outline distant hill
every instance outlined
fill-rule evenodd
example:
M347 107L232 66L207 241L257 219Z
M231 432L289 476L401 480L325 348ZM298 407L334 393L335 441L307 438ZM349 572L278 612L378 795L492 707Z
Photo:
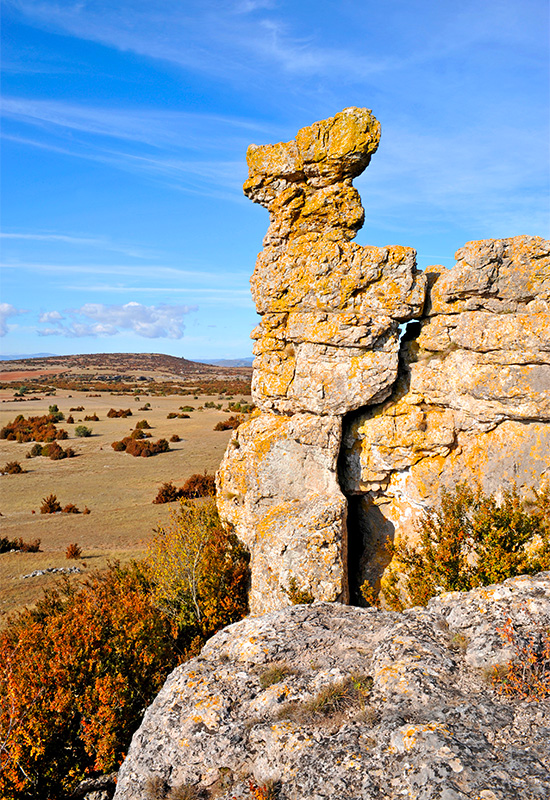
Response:
M9 373L28 373L29 377L39 373L69 377L76 375L92 375L109 379L119 379L143 380L147 377L164 379L171 378L218 378L224 375L241 375L249 378L251 371L250 367L241 367L227 363L217 365L197 362L169 355L154 353L101 353L97 354L68 355L64 356L39 355L0 360L4 380L9 380Z
M27 360L33 358L41 358L52 357L56 355L51 353L37 353L33 354L0 354L0 361L23 360Z
M228 359L212 360L201 362L207 364L224 367L252 367L252 366L255 357L247 357L235 359Z

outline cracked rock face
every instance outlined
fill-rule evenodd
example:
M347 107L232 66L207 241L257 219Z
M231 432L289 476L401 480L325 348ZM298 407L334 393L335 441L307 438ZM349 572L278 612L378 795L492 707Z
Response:
M301 131L292 142L249 148L245 193L270 211L270 225L252 277L252 293L262 320L253 333L255 358L252 391L259 415L239 429L231 440L218 476L218 504L221 517L250 548L252 577L251 610L256 614L290 603L285 590L293 579L316 599L360 602L358 588L366 578L377 589L388 564L387 539L415 538L420 515L438 505L441 489L465 480L491 493L514 482L525 493L550 475L550 242L528 236L468 243L458 251L453 269L436 266L417 272L414 249L399 246L363 247L351 241L364 219L360 199L351 182L367 165L379 142L379 125L368 109L351 108Z
M431 601L427 609L415 608L402 614L326 603L280 609L262 617L246 619L223 630L208 642L200 656L175 670L144 717L119 774L115 800L153 800L152 786L220 800L244 800L265 796L270 786L281 800L396 800L405 796L421 800L508 800L512 797L542 800L550 795L550 700L530 702L497 694L490 681L491 668L508 663L514 652L498 631L510 618L520 639L550 625L550 573L545 573L463 593L448 593Z
M367 408L348 423L344 435L341 478L344 492L354 496L351 526L357 539L349 546L361 554L356 585L367 579L376 587L388 563L382 556L386 539L414 538L420 514L437 506L442 486L451 489L460 481L481 485L486 492L494 492L515 482L524 493L550 477L550 243L536 237L519 236L512 239L471 242L456 253L456 265L448 271L441 267L428 267L429 288L425 314L420 320L419 329L402 345L400 375L391 396L383 403Z
M363 223L363 208L351 181L365 169L378 145L381 127L368 109L349 108L333 117L301 130L292 142L248 148L249 178L243 187L247 196L270 210L270 225L250 284L261 322L252 335L256 342L252 394L260 415L241 427L231 440L218 475L218 504L221 517L250 548L252 581L250 607L253 614L290 604L286 592L291 578L317 599L347 601L346 530L346 499L338 486L337 467L343 415L368 403L378 403L388 397L399 373L399 324L418 315L424 304L427 278L416 270L415 251L407 247L361 247L350 241Z

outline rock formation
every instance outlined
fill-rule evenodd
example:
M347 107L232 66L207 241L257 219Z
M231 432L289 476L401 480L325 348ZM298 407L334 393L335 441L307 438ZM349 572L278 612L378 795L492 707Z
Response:
M290 603L285 591L294 582L317 599L348 601L346 554L346 500L336 479L344 413L387 398L398 376L399 324L419 315L425 299L425 277L416 270L414 249L401 247L362 247L350 242L363 222L363 209L352 181L367 165L379 142L380 126L368 109L349 108L332 118L300 130L293 142L261 147L250 146L247 154L250 176L244 187L246 194L269 209L271 223L252 278L252 291L262 322L252 334L256 341L252 396L261 414L239 428L231 441L218 475L218 501L221 517L234 528L251 553L251 610L258 613Z
M457 252L455 268L431 267L424 273L418 272L412 247L362 247L351 241L363 222L363 209L352 181L368 164L379 143L380 127L368 109L349 108L331 118L299 131L294 141L249 149L245 193L270 211L270 225L252 279L252 292L262 321L253 333L255 349L253 396L260 413L234 433L218 475L219 514L250 549L252 578L250 603L253 614L290 604L288 590L293 584L319 600L347 602L358 599L358 587L366 578L377 588L388 561L385 540L413 536L418 515L437 504L440 488L464 479L493 491L513 480L526 489L550 474L550 243L534 237L472 242Z
M200 656L174 670L144 718L119 774L115 800L153 800L164 797L212 798L231 800L277 797L283 800L397 800L406 796L418 800L508 800L541 800L550 796L550 701L531 702L499 694L491 684L491 668L508 663L514 650L497 631L511 619L519 643L528 643L535 630L550 627L550 572L535 577L510 579L503 584L463 593L450 593L403 614L325 603L281 609L260 617L250 617L223 630L208 642Z
M452 488L460 481L479 484L489 493L515 483L524 489L539 486L550 474L550 243L534 237L521 236L512 239L471 242L456 253L457 264L449 271L440 266L427 268L430 285L425 313L402 347L400 376L388 401L369 407L347 421L341 464L341 482L350 499L350 527L356 536L350 547L353 554L352 594L357 600L357 589L366 578L377 587L388 561L383 542L388 538L414 536L415 523L423 511L436 507L441 487Z

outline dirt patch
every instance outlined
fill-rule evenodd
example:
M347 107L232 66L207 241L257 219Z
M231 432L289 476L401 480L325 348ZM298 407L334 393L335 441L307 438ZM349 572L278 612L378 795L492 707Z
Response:
M35 378L57 375L65 371L62 369L40 369L38 370L16 371L8 371L0 372L0 382L6 382L28 380Z

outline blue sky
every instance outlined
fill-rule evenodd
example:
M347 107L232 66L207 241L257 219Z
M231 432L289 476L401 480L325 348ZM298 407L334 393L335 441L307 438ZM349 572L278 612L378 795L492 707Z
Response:
M3 24L2 231L2 287L0 329L3 353L162 352L194 359L241 357L251 353L249 334L256 322L248 281L268 223L267 212L242 196L246 146L292 139L298 129L351 105L370 107L382 124L382 142L368 169L357 181L367 216L357 242L376 245L401 244L417 248L419 265L453 263L454 251L468 240L525 234L549 236L549 57L547 0L384 0L78 0L4 0Z

